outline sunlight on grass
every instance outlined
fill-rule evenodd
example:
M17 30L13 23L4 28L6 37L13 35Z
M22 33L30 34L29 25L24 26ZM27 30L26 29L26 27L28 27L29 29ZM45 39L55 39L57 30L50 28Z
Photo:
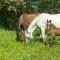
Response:
M40 41L39 39L38 41L34 39L36 41L32 41L34 42L32 43L28 45L27 45L23 42L17 42L16 40L16 36L15 31L11 31L2 29L0 29L0 60L60 60L60 45L58 44L55 45L51 47L47 45L45 45L41 42ZM58 38L57 37L57 39L58 39Z

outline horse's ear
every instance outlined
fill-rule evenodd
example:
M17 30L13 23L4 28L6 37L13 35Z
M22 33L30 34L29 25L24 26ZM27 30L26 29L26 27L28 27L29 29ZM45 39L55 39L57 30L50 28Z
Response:
M51 23L51 20L50 21Z
M47 21L48 23L48 18Z

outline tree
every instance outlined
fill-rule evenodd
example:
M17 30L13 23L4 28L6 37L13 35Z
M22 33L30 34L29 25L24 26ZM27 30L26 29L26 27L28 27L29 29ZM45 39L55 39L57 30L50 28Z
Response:
M16 22L19 16L24 13L44 13L42 12L54 14L55 13L60 13L60 0L0 0L0 26L4 27L5 28L11 29L15 29Z

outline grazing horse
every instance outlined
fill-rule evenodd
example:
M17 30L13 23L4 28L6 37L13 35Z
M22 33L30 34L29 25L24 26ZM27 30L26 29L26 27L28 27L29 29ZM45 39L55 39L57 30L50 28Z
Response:
M25 34L24 33L25 31L33 20L39 15L41 14L39 13L35 13L33 14L22 14L19 18L17 22L16 29L16 34L18 39L21 35L22 38L24 38ZM22 32L20 31L23 30Z
M46 32L47 24L47 20L50 21L51 19L51 23L55 26L54 28L58 28L57 29L57 32L56 30L56 29L55 30L56 35L59 33L57 33L58 30L60 33L59 29L60 31L60 14L53 14L41 13L40 15L35 18L29 26L27 30L28 31L25 31L26 40L28 43L28 39L32 38L31 39L33 38L32 32L33 34L33 32L36 28L36 24L41 30L41 34L42 34L43 41L46 41L45 30Z
M18 21L17 28L18 27L16 31L17 31L17 37L19 35L19 31L21 29L22 26L24 29L27 28L27 30L25 31L25 34L24 34L26 39L26 42L28 42L28 39L32 39L33 38L33 35L32 34L34 30L36 29L36 25L41 29L41 33L43 38L43 41L45 41L46 40L46 37L45 37L45 29L47 28L47 18L49 22L50 20L53 20L51 22L56 28L60 28L60 14L54 14L52 15L53 14L41 13L41 14L37 14L38 15L34 14L35 16L34 18L33 17L30 23L28 22L28 23L26 23L25 22L23 23L24 25L22 25L21 23L26 20L26 18L23 18L23 16L26 16L26 15L22 15ZM28 21L30 18L27 18ZM34 20L32 21L32 20ZM37 17L36 16L37 16ZM36 18L35 17L36 17ZM25 20L24 20L25 19ZM29 24L28 23L29 23ZM28 28L27 28L28 27Z
M45 30L47 26L47 19L50 20L50 14L44 13L42 13L34 19L31 23L28 28L25 32L26 40L26 42L29 42L29 39L33 39L33 34L32 36L33 31L36 29L37 25L41 30L42 37L44 42L46 41Z
M51 43L54 43L55 41L55 36L56 36L60 35L60 28L58 28L54 25L51 23L51 19L49 22L47 19L47 27L49 31L50 29L50 32L52 39Z

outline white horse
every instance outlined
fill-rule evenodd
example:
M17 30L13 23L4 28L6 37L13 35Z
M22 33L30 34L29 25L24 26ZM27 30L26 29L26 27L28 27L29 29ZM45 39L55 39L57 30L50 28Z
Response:
M60 28L60 14L51 14L48 20L53 20L50 22L54 25L55 25L56 28Z
M26 32L25 30L26 42L28 42L28 39L33 39L33 35L32 34L35 29L36 29L36 25L41 29L42 37L44 42L46 40L45 31L47 24L47 18L49 21L50 17L50 14L44 13L42 13L42 14L36 17L29 26L27 30Z
M51 23L53 24L58 28L60 28L60 14L52 14L42 13L42 14L36 17L29 26L27 30L26 32L25 30L26 42L28 42L28 39L31 38L32 40L33 36L32 34L33 32L36 28L36 24L41 30L42 36L43 37L43 41L47 40L46 39L45 32L46 27L47 29L47 20L50 20L48 21L52 20Z

